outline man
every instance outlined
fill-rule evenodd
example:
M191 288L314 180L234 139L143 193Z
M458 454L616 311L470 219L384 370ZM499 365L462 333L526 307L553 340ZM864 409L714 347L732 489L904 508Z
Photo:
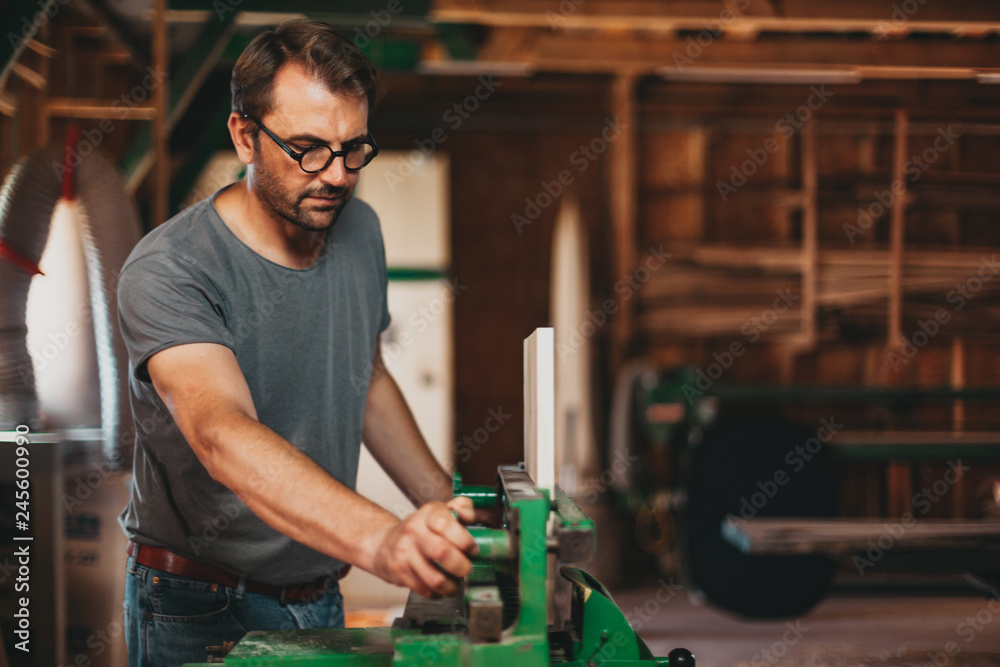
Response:
M233 109L228 125L238 156L247 165L245 178L176 216L143 239L125 264L119 282L120 322L130 355L132 403L137 430L132 496L120 519L130 542L125 607L130 665L173 665L206 660L206 646L235 641L249 630L343 626L343 608L336 580L350 564L431 598L456 591L455 578L468 574L477 546L459 521L472 522L475 513L467 499L451 499L447 475L429 451L396 384L381 363L377 335L388 326L385 259L377 217L367 205L350 197L362 169L378 151L366 125L378 84L371 64L327 25L298 19L258 35L239 59L232 77ZM353 491L361 439L419 510L403 521ZM435 498L422 497L419 489L435 488ZM371 378L359 391L357 377Z

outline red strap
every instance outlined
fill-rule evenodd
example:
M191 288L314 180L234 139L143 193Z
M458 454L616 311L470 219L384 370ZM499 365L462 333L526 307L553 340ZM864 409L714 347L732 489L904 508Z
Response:
M80 127L74 123L68 127L65 147L64 160L65 169L62 184L62 198L70 201L74 199L75 192L74 171L74 158L81 135ZM0 238L0 258L9 261L30 276L37 274L43 274L38 265L9 246L4 240Z
M12 248L2 239L0 239L0 258L8 261L30 276L34 276L36 274L40 274L44 275L37 264L24 256Z

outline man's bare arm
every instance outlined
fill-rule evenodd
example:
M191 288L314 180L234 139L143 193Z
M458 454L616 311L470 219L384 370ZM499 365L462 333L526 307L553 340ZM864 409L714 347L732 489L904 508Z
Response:
M477 548L469 533L452 517L450 509L458 510L464 521L473 519L471 503L456 500L446 505L432 502L403 521L339 483L301 451L259 421L248 386L231 349L208 343L177 346L155 354L147 364L154 385L189 444L212 477L232 490L255 514L275 529L316 550L355 565L387 581L410 588L425 596L451 593L455 586L440 570L462 578L472 568L467 556Z
M375 459L416 507L433 500L446 501L452 497L451 478L435 458L422 435L399 387L383 365L380 343L376 348L370 386L368 392L362 433L364 442Z

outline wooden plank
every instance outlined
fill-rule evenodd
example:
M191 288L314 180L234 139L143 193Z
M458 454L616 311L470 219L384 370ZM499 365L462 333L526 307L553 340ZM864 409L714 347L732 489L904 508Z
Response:
M815 130L816 120L805 124L801 131L802 149L803 219L801 263L802 283L801 321L803 337L810 344L815 343L817 334L818 289L817 276L819 270L818 217L817 195L818 187Z
M688 248L669 248L675 260L688 259L702 265L712 265L736 268L754 268L770 271L780 271L792 274L799 272L801 265L801 252L797 247L761 246L700 245ZM973 249L966 246L965 250L956 251L946 247L937 251L925 250L907 250L904 259L904 266L908 272L913 268L946 268L973 272L983 265L984 260L997 253L996 248ZM890 257L889 250L880 249L849 249L845 250L823 250L819 252L819 263L824 266L888 267Z
M41 90L46 86L47 81L45 76L20 63L14 63L11 68L12 73L36 89Z
M965 374L965 350L964 339L960 336L955 336L952 340L950 362L950 387L955 390L964 389L966 385ZM967 486L964 476L956 481L951 496L951 506L952 518L957 519L963 517L964 503ZM958 433L963 433L965 426L965 401L956 399L952 404L952 429Z
M44 105L44 113L50 117L56 117L86 119L150 120L154 119L156 115L156 108L151 106L128 106L94 98L61 98L49 98Z
M947 49L929 49L922 42L874 40L868 42L852 41L847 49L843 41L831 39L800 40L779 38L751 42L721 39L714 40L709 47L693 51L698 67L723 67L788 68L788 63L796 63L798 69L813 66L828 69L850 69L880 63L879 67L919 68L970 68L990 73L1000 59L1000 46L989 42L963 44ZM566 32L537 28L538 34L534 54L523 59L539 70L614 73L629 67L638 72L653 73L665 67L677 73L693 65L682 60L679 66L677 56L687 54L692 44L684 39L637 39L631 34L604 33L601 37L601 49L594 50L594 35L578 31ZM940 75L954 76L954 72L944 69Z
M1000 433L983 431L971 432L929 431L863 431L846 430L826 445L839 457L856 460L884 461L905 458L914 460L941 461L965 459L1000 461Z
M889 280L890 300L888 318L888 333L887 348L896 349L903 343L902 324L902 310L903 290L902 286L905 207L898 201L891 208L889 266ZM907 159L908 135L908 113L899 109L896 113L896 127L894 148L892 192L899 196L906 196L906 183L905 172Z
M911 513L908 518L884 519L814 519L762 518L744 519L731 516L722 522L723 537L746 554L798 554L821 553L833 555L848 556L870 548L872 542L892 545L884 548L913 549L1000 549L1000 519L954 521L950 520L916 520Z
M153 227L166 221L169 215L169 184L170 176L169 131L167 124L169 109L169 98L168 73L170 66L167 42L167 26L165 15L167 8L167 0L155 0L154 6L152 32L152 52L153 68L162 77L153 91L153 105L157 112L153 120L152 141L156 158L153 177L152 209L150 222Z
M555 470L555 420L554 331L550 328L537 328L524 342L524 458L527 472L538 488L550 490L550 500L555 498L556 475Z
M862 8L837 11L830 5L825 5L822 16L791 16L783 6L781 16L775 16L773 11L760 11L770 3L760 3L750 11L741 13L736 5L698 2L631 2L590 0L586 3L569 5L573 11L553 11L555 4L540 8L536 2L509 0L485 4L451 0L439 0L431 13L431 19L436 22L474 23L496 27L536 27L587 30L599 29L668 31L683 30L704 31L708 20L712 28L726 33L793 32L868 32L878 36L884 36L893 25L883 7L880 12ZM906 30L952 36L957 33L969 35L987 35L1000 30L1000 17L983 15L980 4L975 11L958 12L955 17L927 20L923 16L907 21Z
M636 166L637 116L635 97L636 75L626 74L616 77L612 85L611 98L612 113L621 128L620 136L608 144L610 167L608 171L608 187L611 199L614 269L614 279L632 274L636 267L637 259L637 209L638 179ZM619 310L613 319L611 362L611 369L614 373L624 361L627 348L633 334L634 301L621 302Z

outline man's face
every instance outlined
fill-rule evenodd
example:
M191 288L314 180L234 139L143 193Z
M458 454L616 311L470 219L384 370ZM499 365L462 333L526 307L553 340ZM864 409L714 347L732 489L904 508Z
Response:
M347 171L342 157L337 157L323 171L313 174L307 173L269 137L261 130L255 143L254 160L250 169L252 188L262 203L280 218L297 227L309 231L324 231L333 225L357 184L358 172ZM341 150L343 144L366 137L368 106L366 97L347 97L331 93L322 82L312 77L303 66L293 63L282 68L275 77L272 110L259 120L297 153L317 144L326 144L336 151Z

